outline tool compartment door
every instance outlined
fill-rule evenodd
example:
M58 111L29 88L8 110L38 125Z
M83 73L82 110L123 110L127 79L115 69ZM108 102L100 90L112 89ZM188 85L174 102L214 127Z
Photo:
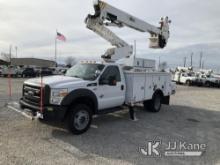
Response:
M154 88L153 83L153 75L151 74L147 74L146 72L145 85L145 99L143 100L151 100L153 95L153 86Z
M135 102L139 102L144 100L145 96L145 74L141 74L142 73L138 74L135 74L134 78L135 76L133 88L133 93L135 100Z
M127 88L126 91L126 102L129 103L134 103L143 101L145 96L145 74L141 73L135 73L129 72L131 73L125 73L126 84Z

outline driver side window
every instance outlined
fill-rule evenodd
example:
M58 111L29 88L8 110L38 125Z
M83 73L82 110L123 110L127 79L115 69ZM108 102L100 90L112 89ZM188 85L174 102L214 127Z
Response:
M117 82L121 82L121 79L120 72L117 66L108 66L105 70L101 77L100 78L100 85L103 85L111 83L109 82L113 80Z

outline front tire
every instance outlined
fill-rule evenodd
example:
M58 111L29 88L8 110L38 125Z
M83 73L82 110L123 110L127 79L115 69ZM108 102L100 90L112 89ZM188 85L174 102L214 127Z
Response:
M68 123L69 129L73 134L78 135L82 134L87 131L90 127L92 119L92 112L90 107L86 105L82 104L78 104L78 105L72 107L71 110L71 114L70 112Z

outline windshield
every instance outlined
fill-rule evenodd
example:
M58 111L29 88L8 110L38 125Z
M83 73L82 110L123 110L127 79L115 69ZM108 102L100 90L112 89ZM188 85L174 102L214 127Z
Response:
M71 68L67 71L66 76L80 78L86 80L92 80L90 81L96 80L96 79L99 75L103 69L104 67L104 65L100 64L77 64Z

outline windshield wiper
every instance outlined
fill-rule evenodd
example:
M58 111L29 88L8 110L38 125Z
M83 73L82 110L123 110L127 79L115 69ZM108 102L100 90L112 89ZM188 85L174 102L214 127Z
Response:
M92 81L92 79L90 78L83 78L83 80L87 80Z
M69 77L80 78L78 79L88 80L92 81L93 79L92 78L88 78L82 77L76 75L72 76L73 75L70 76L69 74ZM68 76L67 74L66 76Z
M71 76L73 77L82 79L82 77L76 76Z

